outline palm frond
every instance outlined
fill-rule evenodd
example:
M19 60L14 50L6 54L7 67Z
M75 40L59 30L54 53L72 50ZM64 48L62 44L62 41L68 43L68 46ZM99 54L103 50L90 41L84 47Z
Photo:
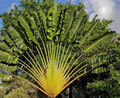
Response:
M35 37L34 35L33 37L33 34L29 27L28 23L26 22L23 16L19 16L19 21L20 23L25 30L27 34L27 37L28 35L30 42L32 39L33 42L37 44L38 43ZM25 27L26 28L24 28L24 27Z
M0 50L0 61L6 61L4 62L16 64L18 59L18 57L11 55L11 54L4 51Z
M8 65L0 63L0 79L2 81L2 83L0 83L0 87L3 87L6 86L8 83L6 83L7 82L11 81L13 79L13 75L11 75L11 73L17 70L17 66L8 66ZM4 82L5 82L5 83Z

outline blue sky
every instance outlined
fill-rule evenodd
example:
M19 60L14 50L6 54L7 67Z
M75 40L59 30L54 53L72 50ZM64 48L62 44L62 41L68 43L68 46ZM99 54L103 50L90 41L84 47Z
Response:
M120 32L120 0L71 0L73 4L78 4L78 2L83 2L85 5L87 13L89 13L89 14L92 20L92 18L96 15L94 14L98 14L98 18L103 19L111 19L115 21L111 24L111 26L110 27L114 30L118 32L119 34ZM18 4L20 4L20 0L0 0L0 14L6 11L9 11L9 8L14 4L20 5ZM68 0L56 0L59 2L66 2L70 0ZM2 26L1 19L0 20L0 27Z
M4 11L8 11L9 7L14 3L19 4L19 1L21 0L0 0L0 14L4 12Z
M9 8L15 3L19 5L20 4L20 0L0 0L0 14L2 14L4 12L9 11ZM0 18L0 27L2 27L2 20Z

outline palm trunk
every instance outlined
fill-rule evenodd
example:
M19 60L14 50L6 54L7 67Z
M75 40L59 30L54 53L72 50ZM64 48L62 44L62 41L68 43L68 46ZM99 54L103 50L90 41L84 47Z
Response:
M70 85L69 90L69 98L72 98L72 85Z

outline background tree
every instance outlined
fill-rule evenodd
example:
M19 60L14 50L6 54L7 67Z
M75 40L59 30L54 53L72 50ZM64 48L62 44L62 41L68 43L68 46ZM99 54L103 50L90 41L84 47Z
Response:
M28 83L17 78L14 78L11 82L10 80L10 84L3 88L0 88L0 98L37 98L37 93L35 88L32 88L34 87L28 84Z
M120 57L119 53L120 55L119 46L120 48L119 41L119 35L117 36L113 39L113 43L111 44L110 45L110 49L114 51L112 53L113 57L109 58L109 63L105 64L110 66L106 67L104 71L100 71L100 72L93 75L97 78L93 78L93 80L89 82L87 86L90 91L89 94L91 94L93 96L109 97L113 97L117 98L120 97L120 93L119 92L120 88L119 83L120 79L119 81L120 71L119 73L120 67L119 68L120 61ZM108 56L110 57L109 54ZM96 94L97 92L97 96Z

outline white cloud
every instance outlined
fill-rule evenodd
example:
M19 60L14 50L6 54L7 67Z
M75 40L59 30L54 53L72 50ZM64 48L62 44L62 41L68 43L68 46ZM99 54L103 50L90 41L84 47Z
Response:
M72 5L73 4L76 4L77 2L77 0L71 0Z
M14 6L18 4L14 3L13 3L10 8L10 9L14 9L15 7Z
M116 33L120 33L120 1L118 0L79 0L81 1L85 4L87 11L90 15L92 17L94 17L95 14L98 14L98 18L103 19L110 19L114 20L114 21L111 26L112 29L116 31L118 32Z

